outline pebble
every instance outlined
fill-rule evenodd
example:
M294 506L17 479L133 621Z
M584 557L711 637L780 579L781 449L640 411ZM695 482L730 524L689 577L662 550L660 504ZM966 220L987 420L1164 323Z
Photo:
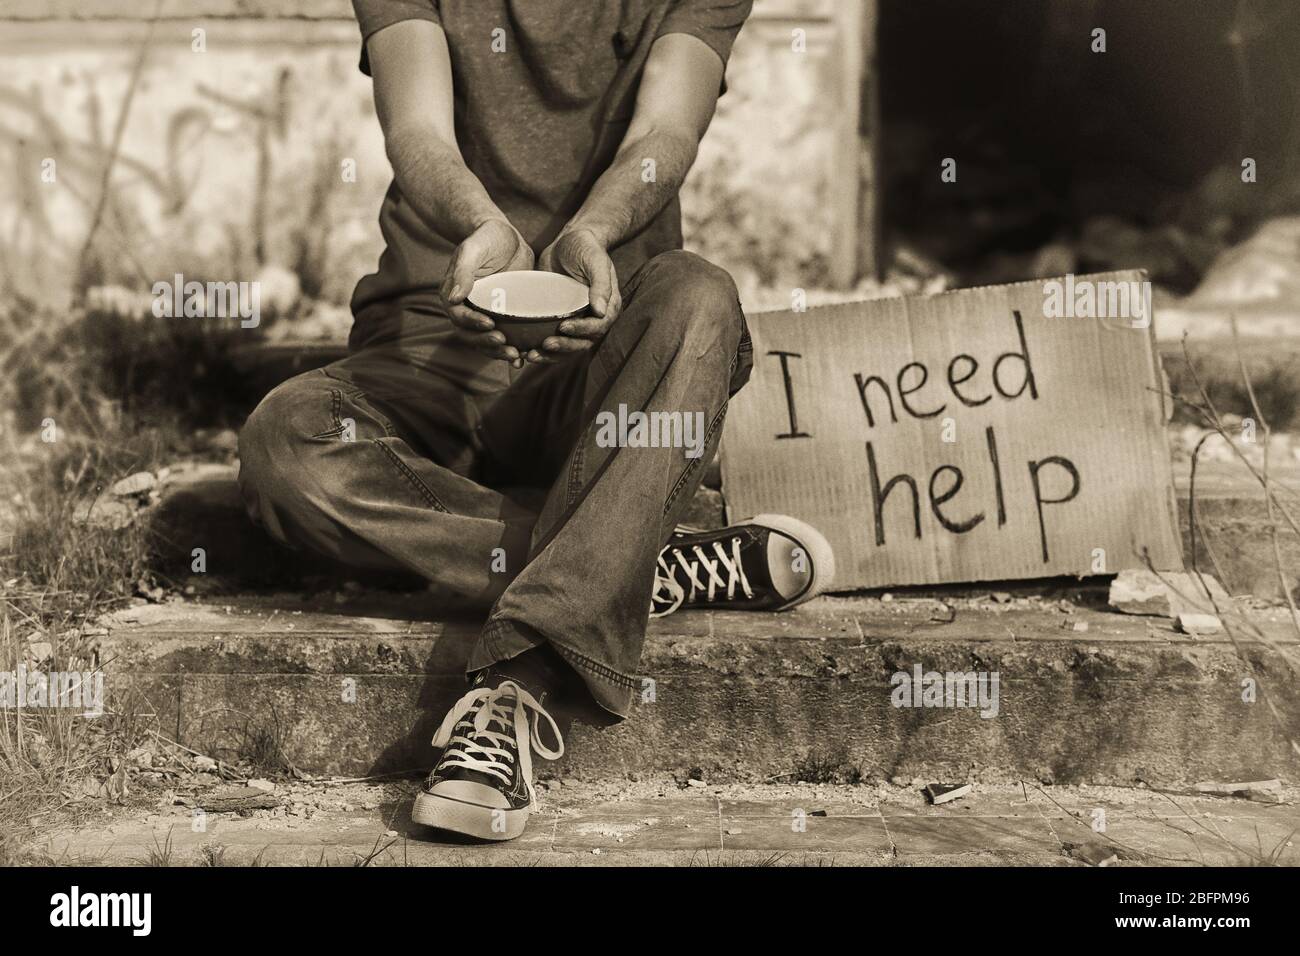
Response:
M52 658L54 651L52 643L47 641L36 641L28 644L26 656L29 660L38 664Z
M117 497L126 497L146 493L154 488L156 484L155 476L151 472L141 471L120 479L111 487L111 494Z
M1191 635L1214 634L1223 630L1222 623L1217 616L1209 614L1185 613L1179 615L1177 620L1179 629L1184 633Z

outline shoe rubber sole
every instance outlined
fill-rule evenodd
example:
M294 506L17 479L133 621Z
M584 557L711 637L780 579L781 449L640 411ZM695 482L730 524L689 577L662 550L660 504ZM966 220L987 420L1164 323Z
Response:
M411 820L418 824L490 841L503 841L517 838L524 832L530 809L496 809L421 791L412 807Z
M806 590L772 609L776 611L786 610L810 600L825 591L833 581L835 570L834 554L829 543L822 533L807 523L786 515L772 514L761 514L737 523L770 527L796 540L806 553L811 563L812 577Z
M781 532L797 541L810 559L813 574L808 587L804 591L781 604L765 610L774 611L787 610L808 601L822 593L830 586L834 578L835 568L834 555L829 543L823 534L807 523L787 515L775 514L761 514L731 523L722 529L711 530L681 524L675 529L678 533L693 534L720 534L727 529L748 525L768 527Z

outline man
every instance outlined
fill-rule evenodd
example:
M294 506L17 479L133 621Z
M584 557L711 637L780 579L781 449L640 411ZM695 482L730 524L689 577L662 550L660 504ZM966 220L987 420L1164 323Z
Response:
M362 566L405 569L492 609L466 664L473 688L449 711L433 742L445 750L412 809L414 821L487 839L518 837L532 805L531 755L558 758L564 746L547 706L618 720L630 712L648 614L694 605L781 609L809 599L830 579L831 559L824 537L794 519L768 515L712 533L675 529L717 447L728 398L749 378L752 350L734 285L726 272L682 250L678 194L723 87L724 66L751 0L353 0L363 39L362 69L373 77L377 113L395 176L379 215L387 249L355 291L349 357L281 384L252 414L241 436L241 485L251 514L279 540ZM590 316L566 321L538 348L521 355L465 298L479 277L536 267L574 277L589 287ZM702 448L644 447L645 442L611 442L596 419L623 410L702 416Z

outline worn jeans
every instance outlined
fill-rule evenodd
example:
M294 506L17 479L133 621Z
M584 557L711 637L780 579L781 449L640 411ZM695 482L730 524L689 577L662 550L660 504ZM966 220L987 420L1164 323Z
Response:
M280 384L251 414L240 436L240 486L250 515L278 540L361 567L404 569L491 610L466 664L470 673L548 642L572 666L605 712L626 717L641 683L634 675L643 645L658 554L696 490L719 439L728 399L747 381L752 364L751 346L734 284L725 272L691 253L676 250L651 259L623 286L624 308L596 347L553 365L531 365L519 372L459 345L446 317L400 310L380 318L359 316L348 357ZM598 412L618 413L620 405L629 411L703 413L704 451L692 458L680 447L613 447L597 426Z

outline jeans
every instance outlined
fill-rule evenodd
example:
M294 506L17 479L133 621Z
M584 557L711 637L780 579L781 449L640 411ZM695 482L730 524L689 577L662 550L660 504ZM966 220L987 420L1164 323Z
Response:
M623 287L624 310L596 347L553 365L531 365L517 371L458 344L446 317L393 312L377 319L359 316L348 357L280 384L254 410L240 434L240 487L250 516L283 544L310 549L355 566L410 571L491 611L465 666L472 673L547 643L574 668L606 715L627 716L642 682L634 676L643 645L658 554L691 500L719 440L728 400L747 381L752 365L751 345L734 284L727 273L690 252L674 251L651 258ZM630 411L687 413L704 425L703 450L610 443L610 429L597 427L601 412L617 413Z

